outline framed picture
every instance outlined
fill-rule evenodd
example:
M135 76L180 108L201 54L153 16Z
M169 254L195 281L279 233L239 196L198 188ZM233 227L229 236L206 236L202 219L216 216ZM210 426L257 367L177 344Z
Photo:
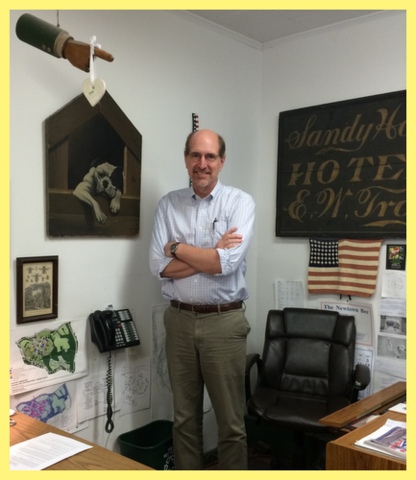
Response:
M406 238L406 91L394 92L282 112L279 116L278 151L276 236L288 237L371 238Z
M386 248L386 269L391 270L405 270L406 260L406 245L398 244L388 244Z
M17 306L17 324L35 321L47 320L57 318L58 314L58 256L41 256L39 257L21 257L16 259L16 274L17 286L16 290Z

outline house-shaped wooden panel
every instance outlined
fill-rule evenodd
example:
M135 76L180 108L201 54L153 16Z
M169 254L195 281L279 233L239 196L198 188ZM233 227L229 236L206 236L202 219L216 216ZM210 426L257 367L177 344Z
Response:
M132 237L139 235L140 211L141 162L142 136L115 102L107 91L98 104L92 108L83 93L45 120L46 162L47 235L53 237L77 236Z

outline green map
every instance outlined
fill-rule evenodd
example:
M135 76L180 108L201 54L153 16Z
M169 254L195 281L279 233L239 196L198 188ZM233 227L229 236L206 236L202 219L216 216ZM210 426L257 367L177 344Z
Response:
M78 341L69 321L61 325L58 329L54 330L45 329L31 337L23 337L19 340L16 343L20 350L24 364L30 365L45 369L50 375L58 371L63 370L73 373L75 372L75 359L78 349Z

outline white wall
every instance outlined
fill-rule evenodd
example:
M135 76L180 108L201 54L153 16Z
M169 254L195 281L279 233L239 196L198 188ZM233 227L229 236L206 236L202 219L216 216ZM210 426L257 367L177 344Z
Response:
M309 244L307 238L275 238L275 206L278 144L277 140L279 112L288 110L406 89L406 16L404 12L388 12L361 20L283 40L273 48L264 51L263 60L262 91L261 167L257 177L257 190L260 194L256 198L258 207L257 224L257 270L258 274L257 305L257 340L261 344L267 312L274 303L273 283L277 279L304 281L306 306L319 308L321 300L336 302L340 297L335 295L320 296L307 294L307 266L309 258ZM379 281L374 295L369 299L352 298L353 303L372 306L374 320L373 343L375 347L379 328L379 303L381 292L381 285ZM381 248L378 280L382 278L385 267L386 244L393 241L386 240ZM379 372L373 371L371 387L375 392L384 381ZM403 362L398 360L397 371L401 371ZM406 243L396 239L393 243Z
M257 191L262 193L256 197L258 207L257 226L258 241L257 248L258 293L257 298L257 312L259 320L264 324L267 312L274 299L272 284L276 278L306 281L309 252L308 238L275 238L275 206L277 167L278 112L299 108L406 89L406 17L404 13L391 13L373 16L365 20L344 24L336 28L325 29L284 40L273 48L265 50L263 57L262 94L261 165L257 178ZM316 306L317 295L307 295L306 301L309 306Z
M47 238L45 224L45 159L43 121L81 93L81 84L88 74L74 68L67 61L50 56L18 40L14 33L16 21L23 12L11 12L11 233L11 285L15 286L15 257L59 255L59 319L45 324L47 329L68 320L87 319L89 313L112 304L115 308L130 307L141 337L140 357L151 356L151 306L162 302L159 282L149 274L148 250L156 203L167 191L187 186L188 180L182 154L186 136L192 129L192 111L199 114L200 128L211 128L221 133L226 140L228 155L222 174L223 183L238 186L254 195L256 163L252 161L259 149L260 125L260 108L261 52L200 27L168 12L128 11L60 11L60 25L78 40L89 42L91 36L95 35L102 48L115 56L113 63L96 60L96 76L105 80L109 93L143 136L141 198L140 237L132 239L78 238ZM108 442L110 448L119 434L148 423L151 419L151 412L146 410L134 415L115 419L116 428ZM252 248L248 279L252 299L247 302L249 312L255 312L256 285L255 252ZM87 430L79 433L103 445L108 437L103 431L104 420L102 416ZM56 11L35 11L30 13L52 24L56 24ZM11 287L11 328L15 328L15 290ZM90 348L91 370L95 368L96 348Z
M380 15L366 21L349 23L344 26L292 38L262 52L197 25L169 12L131 11L60 11L60 24L77 39L88 42L91 35L96 35L98 44L115 56L113 64L97 60L97 76L105 80L109 93L143 136L140 236L134 239L47 238L45 226L45 161L43 121L82 92L81 85L87 74L18 40L14 34L15 24L22 12L11 12L11 134L10 138L11 212L11 328L15 328L15 257L59 254L60 266L59 293L59 320L47 324L49 328L62 322L87 318L89 313L112 304L117 308L128 306L135 317L142 341L139 354L144 357L151 355L151 306L162 302L158 281L150 276L147 257L154 210L158 199L167 191L185 186L188 181L181 154L185 137L191 129L191 112L199 113L201 128L211 128L223 134L227 144L228 155L221 181L242 188L253 195L257 204L256 234L250 254L247 279L251 295L246 309L253 329L249 342L249 350L260 349L267 310L274 306L273 282L277 278L306 281L308 247L306 239L277 239L274 234L276 185L278 113L284 110L397 90L405 89L405 14ZM108 439L102 428L103 416L80 434L91 440L112 448L118 434L149 423L152 413L146 410L133 415L115 419L116 429ZM55 11L31 11L39 17L55 25ZM216 443L211 437L206 444L210 449ZM96 351L90 350L92 369ZM313 305L315 299L308 297L307 303Z

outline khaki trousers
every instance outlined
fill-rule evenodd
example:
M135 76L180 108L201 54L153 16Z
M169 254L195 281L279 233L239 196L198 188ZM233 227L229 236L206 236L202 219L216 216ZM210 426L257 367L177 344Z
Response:
M166 354L171 385L173 393L174 411L173 443L176 469L196 470L203 468L203 397L205 384L215 413L218 426L218 447L219 469L228 470L247 469L247 450L244 420L245 404L244 379L245 370L246 340L250 327L242 309L221 313L199 314L169 306L165 312L164 319L166 334Z

